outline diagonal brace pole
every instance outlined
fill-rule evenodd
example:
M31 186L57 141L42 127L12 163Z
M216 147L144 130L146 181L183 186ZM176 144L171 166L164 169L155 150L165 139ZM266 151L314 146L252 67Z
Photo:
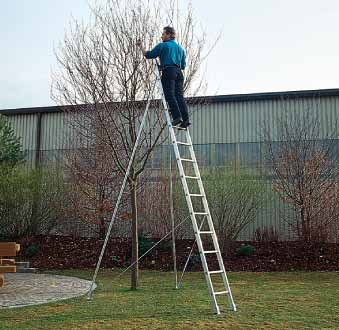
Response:
M157 81L153 84L152 90L149 96L144 115L142 120L140 126L131 156L125 175L120 191L111 219L106 235L101 251L92 280L90 288L88 294L87 299L90 300L92 299L92 294L95 287L95 283L97 276L102 260L108 241L113 225L119 206L125 187L135 155L138 145L142 131L143 127L145 123L151 100L151 96L153 95L154 91Z

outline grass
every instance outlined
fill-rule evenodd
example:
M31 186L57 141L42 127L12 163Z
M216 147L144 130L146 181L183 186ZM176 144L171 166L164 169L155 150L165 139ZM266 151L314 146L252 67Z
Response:
M98 286L90 303L83 297L37 306L14 309L0 309L0 329L141 329L335 329L339 329L339 272L254 273L242 272L228 274L234 298L238 311L234 312L227 310L226 297L220 297L220 305L224 312L218 316L212 314L205 282L202 273L185 273L183 285L178 291L174 287L173 273L146 271L140 271L140 288L134 292L129 289L129 275L112 282L113 277L117 275L118 271L100 271L98 279ZM68 270L54 273L90 279L93 271Z

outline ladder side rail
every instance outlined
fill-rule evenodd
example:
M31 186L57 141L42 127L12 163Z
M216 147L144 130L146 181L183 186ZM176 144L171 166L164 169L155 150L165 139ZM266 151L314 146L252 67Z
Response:
M201 238L199 234L199 230L196 219L194 214L193 205L189 195L189 189L185 178L183 165L180 159L180 154L176 138L169 114L167 103L165 99L164 93L160 77L159 69L157 63L155 66L155 70L158 82L159 82L158 86L162 101L165 112L165 115L169 129L171 138L171 141L174 148L176 158L181 180L184 190L186 200L189 210L198 247L206 280L208 287L209 292L211 299L211 303L214 313L221 314L214 294L214 290L211 278L208 270L206 257L203 252L203 248Z
M209 229L215 233L215 230L209 207L207 200L206 194L204 188L201 177L201 174L199 169L192 142L189 132L188 130L186 134L187 136L187 141L192 145L189 149L191 158L194 162L193 161L193 166L195 174L199 179L197 180L201 196L202 195L203 195L202 202L203 200L203 204L206 214L207 212L207 216L209 227ZM213 240L216 250L220 252L220 249L216 235L213 235Z
M192 141L188 129L187 131L187 143L191 144L190 151L190 155L192 160L194 160L193 167L194 167L195 175L199 177L198 184L200 192L203 196L202 200L203 202L204 208L207 213L207 217L210 231L213 231L212 238L215 249L218 250L217 257L220 269L223 271L222 276L225 289L228 291L227 297L230 308L235 311L236 307L234 302L226 272L222 256L214 226L209 207L206 195L202 181L200 172L195 154L193 147Z
M195 216L192 201L189 195L189 190L187 182L185 178L183 165L180 159L180 154L179 149L176 143L176 139L173 127L170 127L170 131L177 162L181 180L182 185L184 190L185 196L193 226L194 232L199 250L203 268L210 295L213 301L212 304L212 308L215 313L218 314L220 313L214 293L214 290L211 277L210 276L206 258L203 247L200 235L199 234L199 230L197 222ZM166 108L165 112L167 119L170 124L170 118L168 112Z

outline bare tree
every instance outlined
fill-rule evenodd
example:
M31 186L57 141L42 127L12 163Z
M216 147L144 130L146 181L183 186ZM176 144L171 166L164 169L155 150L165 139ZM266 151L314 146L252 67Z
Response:
M273 178L273 191L277 193L281 200L291 206L292 212L285 211L283 216L299 239L306 241L324 241L330 237L331 229L337 226L339 213L337 181L338 177L335 149L338 145L336 126L336 122L328 123L327 131L322 127L318 109L311 108L298 111L287 111L276 120L276 130L265 124L265 141L267 148L267 164Z
M186 51L188 66L185 76L185 89L187 93L194 93L202 84L197 81L194 85L194 80L198 75L200 65L203 59L202 53L205 45L205 34L195 34L195 23L191 5L184 15L179 14L172 0L166 6L148 1L134 0L123 2L116 0L108 0L105 6L96 6L92 9L93 19L88 25L75 20L56 53L60 70L53 77L52 95L58 104L64 105L68 115L72 115L73 126L77 126L77 134L82 134L87 144L95 143L101 146L111 154L116 171L121 175L125 174L140 124L146 100L153 97L152 88L154 81L153 68L150 62L145 61L136 45L136 39L142 39L149 48L155 44L163 26L176 22L179 37L178 40ZM143 132L137 152L128 178L132 219L132 261L134 265L132 270L131 289L137 288L138 270L138 240L137 197L138 177L143 171L154 147L163 140L162 132L165 126L163 115L158 103L154 101L152 105L154 109L149 115L147 126ZM96 128L93 138L88 139L88 124Z
M139 205L140 213L142 217L140 224L143 233L153 238L161 238L171 231L172 227L170 209L170 197L169 178L162 174L158 179L153 182L146 182L142 191ZM176 228L175 235L178 239L183 239L187 234L187 233L192 231L192 226L187 222ZM186 213L178 213L182 211L179 207L176 210L176 218L183 219L185 214ZM182 189L180 180L173 176L172 184L180 185L180 189Z
M112 212L113 202L115 200L121 181L114 164L113 158L106 145L102 145L94 144L93 146L79 147L79 143L75 149L69 150L65 153L65 167L68 179L69 189L67 194L68 202L65 206L66 208L65 213L72 219L80 219L92 225L93 229L101 240L105 238L107 224L110 218ZM74 139L82 135L75 135Z

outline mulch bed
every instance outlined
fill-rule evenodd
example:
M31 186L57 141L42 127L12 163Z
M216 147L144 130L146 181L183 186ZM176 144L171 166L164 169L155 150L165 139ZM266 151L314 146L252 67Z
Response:
M295 270L318 271L339 271L339 244L331 243L306 243L297 241L281 242L237 242L229 243L223 254L226 270L237 271L291 271ZM22 248L18 259L30 261L32 267L42 269L95 268L103 241L96 238L79 238L60 236L38 236L20 241ZM131 240L126 238L111 238L107 246L101 267L110 268L121 268L129 266L131 262ZM173 270L172 246L170 241L159 245L140 261L140 269ZM178 269L182 271L194 241L190 240L178 240L176 244ZM188 264L188 270L193 271L202 270L197 249L195 245L192 256ZM239 248L250 243L256 250L250 255L238 255ZM210 270L217 269L217 258L209 260ZM27 257L27 252L33 245L38 251L32 256Z

